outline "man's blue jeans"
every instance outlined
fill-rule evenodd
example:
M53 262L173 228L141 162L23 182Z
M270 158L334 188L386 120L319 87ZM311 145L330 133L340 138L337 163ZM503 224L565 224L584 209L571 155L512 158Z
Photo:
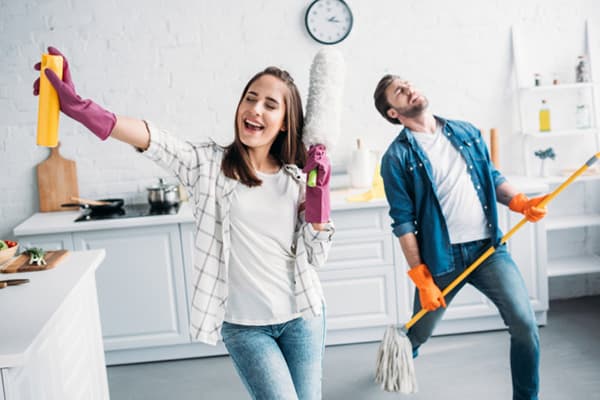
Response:
M459 290L468 282L489 298L497 307L508 329L510 336L510 359L514 400L537 400L539 387L539 335L534 315L523 279L516 265L505 246L501 246L445 298L448 306ZM442 290L491 246L489 239L452 245L456 269L452 273L434 277L436 283ZM418 356L418 349L431 335L437 323L442 319L445 309L440 308L427 314L410 329L407 335L412 343L414 356ZM421 308L418 293L415 293L414 309L416 314Z
M322 366L325 336L325 311L321 315L310 319L298 318L281 324L262 326L247 326L224 322L221 332L224 343L232 359L236 369L252 398L263 400L280 399L321 400L321 390Z

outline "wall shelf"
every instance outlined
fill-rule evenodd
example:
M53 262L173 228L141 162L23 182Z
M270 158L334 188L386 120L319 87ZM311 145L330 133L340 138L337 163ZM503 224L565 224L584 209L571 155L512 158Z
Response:
M589 226L600 226L600 214L588 214L584 215L580 215L557 217L550 217L550 216L545 219L545 225L547 231L553 231L567 229L584 227Z
M571 174L561 175L553 175L545 177L539 177L540 181L544 183L553 185L562 184L572 173ZM577 178L577 182L582 182L600 180L600 173L596 173L587 175L585 173Z
M570 136L578 135L595 134L599 133L597 128L590 128L580 129L574 128L576 129L569 129L555 130L547 132L542 132L536 131L538 132L526 131L522 132L522 134L530 137L541 138L548 138Z
M522 92L544 92L565 90L578 89L592 88L597 83L593 82L584 82L580 83L573 83L552 85L548 85L525 87L521 87L518 89Z
M571 257L566 257L548 260L547 273L549 277L555 277L582 274L595 273L600 272L600 255L585 255L587 256Z
M564 183L574 171L600 150L600 82L592 76L599 71L594 69L595 32L591 23L587 20L585 27L577 33L569 32L570 36L546 26L533 26L529 24L513 27L513 62L515 81L515 96L517 115L517 130L521 136L525 172L526 176L536 176L541 162L533 155L538 147L553 147L557 158L546 162L546 167L552 165L555 175L536 178L542 182L553 186ZM573 191L566 190L561 196L567 198L564 203L572 208L556 210L560 213L571 213L576 215L554 216L552 212L543 220L545 231L541 239L546 252L546 269L548 277L560 277L593 273L600 273L600 244L597 239L600 225L600 214L597 208L598 196L597 186L600 179L600 167L596 163L573 183L585 186L586 197L575 201ZM552 71L547 68L549 60L535 50L543 48L539 41L546 39L553 34L561 39L568 36L560 58L550 67L565 77L564 71L572 70L573 76L568 79L575 79L575 55L584 55L587 61L589 82L570 82L554 85L533 86L534 75L550 76ZM540 101L549 99L553 130L548 132L539 132ZM582 104L588 105L588 128L577 129L577 107ZM551 235L553 240L552 245L557 248L549 248L548 240ZM583 33L582 41L578 42L579 32ZM568 236L572 242L562 240Z

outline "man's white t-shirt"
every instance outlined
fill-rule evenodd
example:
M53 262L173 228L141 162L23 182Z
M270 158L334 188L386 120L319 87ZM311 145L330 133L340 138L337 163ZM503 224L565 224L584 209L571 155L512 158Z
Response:
M294 289L294 255L291 250L293 242L299 199L298 188L282 168L275 174L256 173L263 185L251 188L241 184L237 185L232 195L231 212L231 249L229 263L229 293L225 316L227 322L245 325L268 325L286 322L301 315L296 312Z
M444 215L452 244L469 242L490 237L487 227L487 221L481 203L463 157L442 132L442 128L439 123L434 133L413 132L414 137L425 152L430 161L433 173L433 180L437 189L436 193Z

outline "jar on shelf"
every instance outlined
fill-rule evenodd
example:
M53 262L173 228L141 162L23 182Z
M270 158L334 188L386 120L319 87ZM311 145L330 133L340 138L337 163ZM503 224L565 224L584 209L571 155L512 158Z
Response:
M544 98L542 101L541 107L539 111L539 128L540 132L549 132L551 129L551 125L550 110L547 102Z
M585 56L581 55L582 56L578 56L578 58L575 70L575 81L579 83L586 82L590 81L589 80L589 71L587 62Z

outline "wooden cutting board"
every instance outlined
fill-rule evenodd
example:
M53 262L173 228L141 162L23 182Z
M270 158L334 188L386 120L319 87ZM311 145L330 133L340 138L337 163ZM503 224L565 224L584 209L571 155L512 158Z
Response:
M40 209L41 212L75 210L79 207L61 207L60 205L66 203L71 203L71 196L79 197L76 165L74 161L63 158L59 152L60 142L55 148L51 148L50 156L44 161L37 165L38 188Z
M30 257L24 254L20 255L1 269L0 272L4 273L27 272L44 270L54 268L58 264L65 259L68 254L68 250L60 250L56 251L47 251L44 258L48 264L44 265L30 265L29 262Z

